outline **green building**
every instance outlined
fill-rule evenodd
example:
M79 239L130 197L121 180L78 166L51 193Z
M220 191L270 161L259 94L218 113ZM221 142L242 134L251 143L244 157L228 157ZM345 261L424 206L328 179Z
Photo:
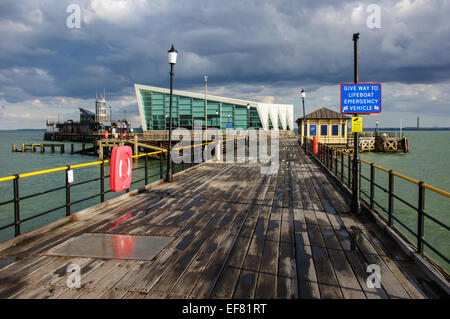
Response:
M173 128L183 127L190 130L196 128L205 128L205 119L208 128L227 129L246 129L250 128L266 130L281 130L286 131L294 129L293 110L293 104L269 104L210 95L206 95L207 102L205 106L205 94L174 90L172 104ZM160 130L165 130L169 128L170 90L164 88L135 84L135 88L143 131Z

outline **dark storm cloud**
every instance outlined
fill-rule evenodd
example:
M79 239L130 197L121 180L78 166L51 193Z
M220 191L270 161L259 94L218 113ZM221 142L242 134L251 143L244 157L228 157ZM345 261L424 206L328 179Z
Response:
M448 19L449 3L444 1L377 1L381 9L382 29L369 29L366 25L366 7L374 1L262 1L258 0L202 1L57 1L39 3L34 1L3 1L0 5L0 30L2 39L0 50L0 90L4 99L11 102L39 96L66 96L91 99L96 90L106 89L113 98L133 94L133 83L167 86L168 78L167 50L173 42L179 51L179 62L176 67L177 88L188 88L201 83L201 75L207 73L217 85L238 84L271 85L275 88L308 83L311 88L352 80L352 33L360 31L360 79L368 81L411 83L435 83L449 80L450 74L450 24ZM82 24L80 29L67 29L66 24L66 8L73 2L82 7Z

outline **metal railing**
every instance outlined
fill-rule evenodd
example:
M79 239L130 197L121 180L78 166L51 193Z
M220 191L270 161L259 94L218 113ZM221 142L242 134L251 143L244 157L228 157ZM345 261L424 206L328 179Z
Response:
M436 218L433 214L425 210L425 189L444 197L447 201L450 197L450 193L425 183L367 161L361 159L361 165L367 165L368 176L363 174L363 170L359 170L360 174L359 179L367 182L369 187L365 191L360 185L361 201L392 229L405 240L410 243L419 254L426 257L442 268L448 268L449 264L449 258L439 249L427 240L425 240L425 221L439 226L447 232L449 231L449 226ZM307 140L307 149L309 154L313 156L318 160L338 179L352 191L352 162L351 158L352 154L347 153L342 150L319 143L318 148L318 153L314 155L312 141ZM417 197L415 202L411 202L395 192L395 178L398 178L409 183L417 186ZM400 219L399 212L395 209L394 200L397 200L416 213L416 226L412 227ZM387 185L377 182L377 172L382 172L387 174ZM384 207L375 195L377 189L387 201L387 207ZM424 252L425 246L440 258L433 258ZM448 275L447 270L441 269ZM416 241L410 239L411 235Z
M105 180L111 176L105 174L105 164L109 163L109 160L98 161L73 165L68 165L55 168L26 173L18 174L0 178L0 182L13 181L13 194L12 198L0 203L0 207L9 204L13 204L14 210L14 221L0 226L0 231L14 227L14 236L18 236L22 233L21 228L22 223L41 217L65 208L65 216L71 216L73 205L100 197L100 202L105 202L105 195L113 191L110 190L105 191ZM163 153L167 153L167 149L162 151L157 151L131 156L135 159L144 157L144 165L133 167L131 171L144 170L144 177L132 180L131 185L144 182L146 186L151 178L159 177L159 179L163 179L164 174L168 171L163 158ZM21 192L20 181L25 178L33 177L60 171L65 171L65 185L42 191L24 196L20 196ZM21 202L27 199L33 198L63 190L65 190L65 204L44 211L25 218L21 218ZM75 169L81 168L91 166L99 166L99 176L97 177L75 183L69 183L69 171ZM86 197L79 199L75 201L71 200L73 193L72 188L77 186L98 182L99 191ZM179 172L183 170L198 164L194 161L195 152L192 150L190 163L183 162L178 164ZM183 149L201 147L202 151L205 145L218 143L215 141L171 149L174 151L182 151ZM227 143L222 143L228 140L234 139L233 147L235 148L237 139L245 138L247 137L235 137L222 140L220 149L226 152ZM159 162L150 164L149 162L149 157L158 157ZM159 171L155 174L149 175L149 169L159 167ZM175 172L175 165L172 161L172 171ZM200 163L204 162L203 156L201 156ZM128 188L125 192L130 192ZM133 173L132 177L136 176Z

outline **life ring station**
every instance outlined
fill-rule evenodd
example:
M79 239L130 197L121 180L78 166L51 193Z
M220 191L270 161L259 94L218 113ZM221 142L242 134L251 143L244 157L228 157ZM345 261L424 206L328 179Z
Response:
M294 131L294 119L293 104L270 104L232 98L223 97L185 91L173 90L172 111L172 128L185 128L190 130L198 128L212 128L224 130L229 129L241 129L246 130L250 128L266 130ZM170 90L165 88L135 84L135 90L139 108L141 123L144 131L165 130L169 129Z

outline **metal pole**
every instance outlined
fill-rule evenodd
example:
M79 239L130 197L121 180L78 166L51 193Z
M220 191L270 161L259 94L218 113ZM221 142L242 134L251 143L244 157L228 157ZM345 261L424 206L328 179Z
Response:
M393 223L393 218L392 218L394 202L394 196L393 198L394 188L394 175L391 173L394 171L390 170L389 170L388 189L388 226L392 227Z
M172 125L172 106L173 86L173 78L174 74L173 70L175 65L171 63L170 80L170 108L169 113L170 111L169 118L169 129L168 148L167 165L166 182L171 182L172 180L172 171L171 150L171 145Z
M145 158L145 177L144 175L145 185L149 184L148 183L148 155L146 155Z
M351 210L353 214L360 214L360 181L359 176L360 164L360 160L358 154L358 148L359 144L358 133L354 131L354 145L353 168L353 174L352 193L352 197ZM358 52L358 47L357 45L359 37L359 33L353 34L354 50L354 82L358 83ZM359 115L356 112L354 115L355 116Z
M305 109L305 103L304 98L302 95L303 112L303 122L302 124L303 134L302 138L303 140L305 155L306 153L306 126Z
M20 202L19 193L19 176L17 173L13 181L14 202L15 223L15 235L16 237L20 235L20 209L19 200Z
M66 189L66 216L70 216L71 214L71 205L70 200L71 202L70 195L70 185L68 175L70 170L70 166L67 166L65 174L66 178L65 191Z
M420 255L423 255L423 248L424 226L424 218L425 196L425 190L423 186L424 183L422 181L417 185L419 186L418 201L418 220L417 241L417 250Z
M374 194L375 172L375 168L374 163L370 163L370 207L372 211L374 208Z
M205 142L206 144L208 140L208 136L207 132L208 128L207 119L207 82L208 76L205 75L204 77L205 83ZM205 150L206 156L208 155L207 150L207 145L205 145ZM206 157L205 162L207 159Z
M105 185L104 181L105 177L105 172L104 161L102 161L102 162L100 165L100 192L101 202L104 202L105 200Z

